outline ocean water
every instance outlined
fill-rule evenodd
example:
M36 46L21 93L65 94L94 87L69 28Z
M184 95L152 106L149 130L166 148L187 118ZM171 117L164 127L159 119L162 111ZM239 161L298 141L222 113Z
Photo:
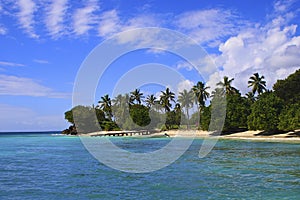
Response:
M92 157L84 147L78 137L56 136L49 134L41 134L37 133L25 134L0 134L0 199L123 199L261 199L300 199L300 144L237 141L229 140L219 140L214 149L204 158L199 158L198 153L202 140L196 139L186 153L176 161L167 167L151 173L134 174L117 171L102 164ZM158 139L143 139L111 138L115 143L128 149L139 150L143 152L155 150L168 143L170 139L166 138Z

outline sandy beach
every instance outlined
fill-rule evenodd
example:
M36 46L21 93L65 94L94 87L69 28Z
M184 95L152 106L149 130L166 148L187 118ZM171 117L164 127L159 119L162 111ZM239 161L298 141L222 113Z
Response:
M250 131L240 132L224 135L220 135L212 133L214 132L195 130L168 130L170 131L165 131L149 134L151 135L142 135L124 136L127 137L141 137L145 138L158 137L167 137L165 136L174 137L180 137L209 138L226 139L241 140L264 141L277 142L300 142L299 129L295 132L290 132L279 134L266 135L262 134L264 132L262 131ZM99 131L100 132L96 132L80 135L81 136L105 136L105 134L114 133L123 133L124 131ZM131 131L126 131L124 132L129 132Z
M290 132L279 134L266 135L262 134L264 132L262 131L248 131L240 132L224 135L213 134L213 132L204 131L192 130L175 130L177 131L172 130L168 131L164 132L171 136L172 137L190 137L207 138L207 137L223 139L247 140L260 141L283 142L300 142L300 136L294 133L299 133L299 130L295 132Z

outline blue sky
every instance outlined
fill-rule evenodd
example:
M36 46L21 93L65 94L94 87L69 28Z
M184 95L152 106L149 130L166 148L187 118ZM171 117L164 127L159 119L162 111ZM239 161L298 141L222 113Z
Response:
M64 119L63 113L72 107L72 96L73 86L78 70L86 57L98 44L117 33L135 28L152 27L168 28L187 35L192 38L207 51L219 70L219 75L226 75L235 79L233 84L244 93L248 91L247 80L253 73L258 72L266 77L268 89L278 79L283 79L289 74L300 68L300 33L299 29L300 17L300 1L294 0L281 0L277 1L269 0L260 1L246 0L202 0L170 1L152 0L148 1L128 0L99 1L95 0L78 1L64 0L0 0L0 131L37 130L61 130L68 126ZM187 63L168 53L151 52L144 50L127 55L114 62L98 86L95 102L105 93L110 93L110 88L122 74L138 65L154 62L170 66L186 77L186 81L179 87L188 88L200 78ZM212 87L217 81L215 72L205 82Z

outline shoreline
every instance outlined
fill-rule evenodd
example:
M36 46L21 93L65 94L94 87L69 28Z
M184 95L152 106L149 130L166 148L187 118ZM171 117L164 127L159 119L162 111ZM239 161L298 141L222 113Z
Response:
M242 140L254 141L271 142L289 142L300 143L300 136L296 135L295 136L295 132L299 132L299 130L298 130L294 132L290 132L278 134L268 135L259 135L264 131L250 131L240 132L224 135L210 135L214 132L205 131L193 130L167 130L169 131L165 131L154 133L148 135L144 135L122 136L124 137L147 138L165 137L169 136L171 138L191 138L191 137L195 138L204 139L208 138L215 139L219 139ZM114 133L118 133L129 132L131 131L101 131L97 132L92 132L92 133L77 135L81 137L84 136L91 137L100 136L104 137L108 137L110 136L105 136L105 134Z

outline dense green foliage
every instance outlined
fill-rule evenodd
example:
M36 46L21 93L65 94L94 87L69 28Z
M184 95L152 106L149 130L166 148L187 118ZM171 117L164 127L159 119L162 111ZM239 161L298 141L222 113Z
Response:
M297 130L300 129L300 105L299 103L297 104L291 104L285 107L282 111L279 116L279 121L278 128L281 130L289 131L293 130Z
M284 80L278 80L273 87L274 91L267 91L265 77L255 73L249 78L248 85L253 90L248 92L245 96L241 95L240 91L231 85L234 79L225 76L222 81L218 82L217 86L211 95L206 91L210 88L200 81L189 90L183 90L176 99L175 94L168 88L164 91L162 91L160 96L149 95L145 98L138 88L129 94L119 94L114 99L110 99L109 95L104 95L96 108L87 106L77 106L69 111L65 112L65 119L73 125L64 132L69 133L79 132L82 133L98 131L100 126L102 130L122 130L145 129L176 129L182 126L188 129L193 128L197 128L203 130L222 130L226 132L230 132L243 129L274 131L281 130L288 131L300 129L300 69L289 76ZM206 106L207 98L211 98L210 105ZM190 119L190 110L193 112Z
M73 124L76 124L77 132L82 133L91 132L99 130L100 124L99 122L101 122L105 120L105 115L103 111L101 110L86 106L81 106L79 105L70 110L65 113L65 119L69 122Z
M136 105L130 105L130 109L129 110L131 119L132 119L134 123L141 127L144 127L150 124L151 120L149 114L149 108L143 105L139 104L134 104Z
M248 125L249 129L254 130L260 130L271 131L276 130L278 129L279 119L279 115L283 107L283 101L272 92L266 92L261 95L257 101L252 104L251 109L251 113L248 118Z
M223 130L228 131L232 129L247 128L247 117L250 113L250 108L251 102L247 99L239 94L235 94L233 95L229 95L226 97L227 103L226 112L226 116L224 125Z
M292 104L299 103L300 101L300 69L294 73L289 76L284 80L279 80L274 84L273 88L275 93L279 98L283 99L285 104Z

